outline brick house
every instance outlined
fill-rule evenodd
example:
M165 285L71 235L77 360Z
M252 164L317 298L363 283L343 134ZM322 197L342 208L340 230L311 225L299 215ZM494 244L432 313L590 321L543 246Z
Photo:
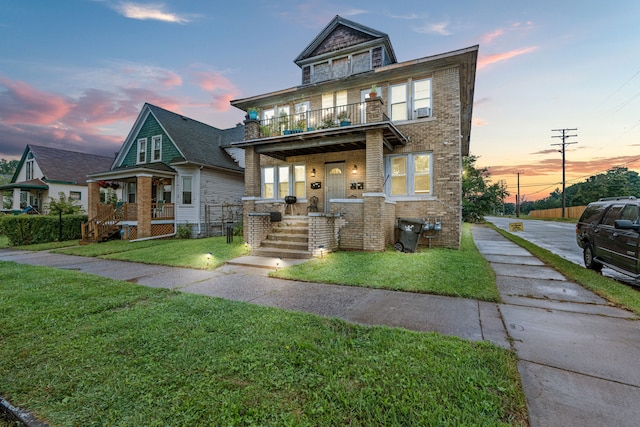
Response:
M28 144L25 149L10 183L0 186L0 192L12 192L12 206L10 210L17 211L23 210L29 206L39 213L47 213L46 208L52 198L59 199L61 192L67 198L75 201L86 212L88 208L88 198L87 175L95 168L106 168L113 162L113 158L109 157L43 146Z
M132 240L173 235L181 224L189 225L193 237L202 237L207 223L207 206L226 204L240 206L244 187L243 169L244 155L243 150L229 146L230 142L243 139L244 126L222 130L145 102L132 128L108 170L93 170L89 177L89 221L83 232L83 240L100 241L117 232L121 233L122 238ZM118 203L104 203L100 193L117 187Z
M397 63L388 35L336 15L294 61L301 69L301 84L291 88L231 101L232 105L244 111L259 110L258 118L247 116L244 140L231 145L245 149L244 234L254 253L287 256L311 256L336 249L381 251L398 239L397 218L412 218L438 225L423 232L418 243L450 248L459 248L461 233L461 160L469 151L472 111L478 46ZM285 196L295 196L295 203L285 204ZM281 222L272 212L287 213Z

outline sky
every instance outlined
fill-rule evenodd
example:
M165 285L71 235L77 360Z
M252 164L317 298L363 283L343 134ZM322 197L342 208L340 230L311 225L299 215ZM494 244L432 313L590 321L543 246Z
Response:
M244 113L230 105L228 101L293 87L300 83L301 73L293 61L336 14L388 34L399 62L479 45L470 154L479 157L475 166L488 168L493 182L503 181L511 194L507 201L514 201L519 175L521 200L537 200L562 187L562 163L560 129L577 129L568 132L565 168L567 186L619 165L640 171L640 1L632 0L608 2L561 0L472 0L441 2L420 0L388 1L313 0L216 2L197 0L0 0L0 159L19 159L28 143L112 156L120 149L145 101L222 129L232 127L243 121Z

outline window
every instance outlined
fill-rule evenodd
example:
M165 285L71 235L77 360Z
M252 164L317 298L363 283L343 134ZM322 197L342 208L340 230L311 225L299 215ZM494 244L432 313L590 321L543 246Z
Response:
M75 191L70 191L69 199L73 200L77 200L77 201L81 200L81 192Z
M289 190L289 166L279 166L278 169L278 194L277 198L281 199L288 195L291 195L291 192Z
M407 84L400 84L391 86L391 117L392 121L400 121L407 120Z
M608 225L613 227L614 225L615 220L619 219L621 211L624 206L622 205L614 205L606 212L602 222L604 225Z
M432 116L432 90L431 79L414 80L411 84L407 83L392 85L390 89L390 112L392 121L401 121Z
M422 80L418 80L413 82L413 108L414 118L428 117L431 116L431 79L426 79Z
M138 140L138 149L137 162L138 164L147 162L146 161L146 157L147 139L143 138Z
M26 163L26 180L29 180L34 179L34 161L32 160L28 160Z
M294 180L293 187L293 194L298 198L304 198L306 195L305 191L306 187L306 169L305 165L293 165L293 176Z
M151 157L152 157L151 162L161 161L162 137L163 136L159 135L158 136L154 136L152 139L152 153Z
M136 183L134 182L129 182L127 186L127 197L128 203L135 203L136 201Z
M192 204L192 177L182 177L182 203L185 204Z
M429 153L413 153L413 154L390 156L387 159L387 168L390 179L386 191L392 196L403 196L426 195L432 194L432 155Z
M640 211L637 205L626 205L621 215L620 219L630 220L634 223L638 223L638 218L640 214Z
M287 165L262 167L262 197L265 199L282 199L286 196L290 195L294 195L298 198L304 198L306 195L306 169L305 165L295 164L297 165Z

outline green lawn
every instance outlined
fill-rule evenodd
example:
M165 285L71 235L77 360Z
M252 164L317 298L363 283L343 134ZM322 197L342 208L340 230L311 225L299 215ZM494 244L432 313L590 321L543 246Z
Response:
M515 354L485 342L471 343L456 338L383 327L363 327L338 320L159 289L149 288L72 271L0 262L0 394L15 405L32 411L52 425L111 425L128 426L151 425L429 425L527 425L526 408L517 370Z
M495 274L489 264L476 248L471 235L471 225L464 224L460 251L456 250L437 248L425 249L413 254L397 252L390 250L383 253L348 252L335 252L307 262L273 272L271 276L304 281L329 283L444 295L478 299L489 301L501 301L495 282Z
M151 240L136 242L121 241L121 240L54 250L55 253L96 257L129 261L201 269L214 269L224 264L227 260L248 254L248 249L237 238L233 243L227 244L225 236L199 239L177 239ZM209 252L211 257L206 257Z

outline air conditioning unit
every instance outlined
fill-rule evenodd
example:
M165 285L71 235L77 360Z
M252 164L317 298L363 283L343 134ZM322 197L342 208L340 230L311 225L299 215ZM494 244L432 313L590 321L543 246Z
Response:
M429 107L424 107L422 108L418 108L416 111L416 117L418 118L431 117L431 108Z

